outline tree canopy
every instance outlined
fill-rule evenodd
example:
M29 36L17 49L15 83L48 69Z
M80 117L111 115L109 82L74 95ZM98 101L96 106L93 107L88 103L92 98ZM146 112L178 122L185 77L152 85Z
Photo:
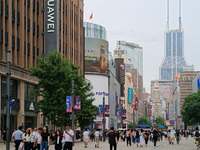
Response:
M164 126L164 118L160 116L159 115L156 119L156 125L162 126L160 125Z
M67 59L63 59L63 56L57 51L53 52L48 54L48 57L44 58L37 57L38 64L34 67L31 67L32 72L31 75L36 76L39 80L39 84L40 89L38 89L36 94L42 98L38 103L38 111L41 112L44 117L53 124L60 127L65 125L67 123L71 123L70 116L69 118L70 113L66 113L66 96L71 96L72 86L72 79L74 79L74 92L75 96L81 96L81 109L80 113L75 113L76 117L76 121L78 120L80 126L87 126L92 124L97 115L98 107L93 105L92 103L95 99L89 99L87 94L86 94L89 89L89 85L84 81L83 75L79 75L78 70L79 68Z
M151 120L148 118L144 116L142 117L140 117L138 121L138 125L146 124L147 125L151 126Z
M199 89L198 93L194 93L185 97L184 104L183 102L181 114L183 115L183 120L188 122L190 124L195 125L199 123L200 123L200 119L199 121L200 115L200 91Z

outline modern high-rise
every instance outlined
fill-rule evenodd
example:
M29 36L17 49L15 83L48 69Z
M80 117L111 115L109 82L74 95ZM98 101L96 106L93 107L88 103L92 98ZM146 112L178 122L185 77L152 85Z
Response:
M7 90L6 85L6 55L7 51L10 51L12 55L11 70L11 98L14 99L11 117L11 132L19 126L19 125L40 127L44 125L43 119L41 119L41 115L34 112L37 107L37 102L40 99L34 95L34 90L38 88L38 78L30 76L30 66L37 66L36 56L42 57L47 55L49 51L59 50L65 58L69 58L73 63L81 67L80 69L80 73L84 73L84 53L83 8L83 0L6 0L0 0L0 83L0 125L1 129L5 129L6 125L6 116L4 115L5 109Z
M169 0L168 1L168 11L167 24L167 28L165 34L165 55L163 60L160 66L159 73L161 81L162 80L174 80L174 76L182 71L183 66L187 66L187 62L184 56L184 32L182 28L181 15L181 0L179 2L179 29L175 30L169 30Z

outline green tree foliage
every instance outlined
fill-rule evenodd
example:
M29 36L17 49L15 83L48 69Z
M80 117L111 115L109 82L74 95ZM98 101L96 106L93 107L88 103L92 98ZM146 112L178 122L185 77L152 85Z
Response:
M72 86L72 79L74 79L74 91L76 96L81 96L81 113L76 113L76 118L80 125L86 126L92 124L95 117L96 117L98 109L97 107L92 105L93 99L88 99L88 95L85 95L89 89L89 87L84 80L83 75L79 75L78 71L79 67L76 66L71 62L67 59L63 59L63 56L57 51L53 51L55 52L50 53L46 59L37 57L38 62L37 66L31 68L32 72L30 75L35 76L39 79L39 83L40 89L36 91L38 96L41 96L42 100L38 101L38 111L41 112L43 116L47 118L47 120L52 122L53 124L60 127L65 125L67 123L71 123L70 116L69 118L70 113L66 113L66 96L71 96Z
M133 129L134 127L132 123L128 124L128 129Z
M181 113L183 116L183 120L188 122L190 124L194 125L200 123L200 119L199 121L200 115L200 91L199 89L198 93L194 93L190 95L189 95L186 97L182 106L182 110Z
M144 116L142 117L140 117L138 121L138 125L146 124L147 125L151 126L151 120L148 118Z
M160 116L159 115L156 119L156 125L161 126L161 125L164 126L164 118Z

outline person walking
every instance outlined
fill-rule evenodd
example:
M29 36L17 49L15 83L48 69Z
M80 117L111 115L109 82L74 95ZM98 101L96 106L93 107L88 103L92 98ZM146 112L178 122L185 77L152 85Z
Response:
M99 129L97 129L94 134L95 136L95 140L96 144L95 142L95 148L99 148L99 144L100 136L100 132L97 130Z
M132 141L135 145L136 134L135 130L133 130L132 133Z
M65 142L64 149L62 150L72 150L73 140L74 135L74 131L70 129L70 125L66 125L66 128L63 132L63 139Z
M127 145L127 147L129 143L131 147L131 133L130 129L127 129L126 133Z
M19 126L17 132L16 130L13 134L13 136L15 143L15 150L18 150L19 146L22 141L23 132L22 131L22 126Z
M110 150L112 150L113 146L114 148L114 150L117 150L117 143L118 145L117 137L116 133L114 131L114 127L111 127L110 132L108 134L107 138L108 142L110 145Z
M138 128L136 131L136 138L137 148L139 146L140 140L140 136Z
M154 146L156 146L156 144L158 137L158 133L155 127L153 133Z
M46 126L44 126L43 129L43 131L41 135L41 143L40 150L44 150L42 149L48 150L50 145L50 136L48 131L48 127Z
M34 142L36 149L36 150L40 150L41 140L41 136L43 129L41 128L39 128L37 132L38 132L35 137L35 144Z
M84 148L87 148L88 143L90 139L90 133L86 128L85 131L83 133L83 138L84 144Z
M120 136L120 132L118 130L116 134L117 134L117 139L119 142Z
M148 145L149 133L146 131L145 130L144 136L146 147Z
M55 150L62 150L62 138L61 133L58 129L58 131L56 131L55 138Z
M179 144L180 140L180 134L179 130L176 130L176 135L175 133L176 137L177 144Z
M174 145L175 139L175 132L173 131L171 131L170 136L171 141L172 145Z
M25 132L22 137L22 138L24 145L24 150L31 150L31 141L32 131L31 133L30 128L27 128Z
M35 132L33 127L31 128L30 129L31 134L32 132L31 139L31 145L30 143L31 147L31 150L36 150L35 138L37 133Z
M6 142L6 130L4 130L2 136L4 144L5 146Z
M141 129L140 138L140 147L143 147L145 144L144 134L143 129Z

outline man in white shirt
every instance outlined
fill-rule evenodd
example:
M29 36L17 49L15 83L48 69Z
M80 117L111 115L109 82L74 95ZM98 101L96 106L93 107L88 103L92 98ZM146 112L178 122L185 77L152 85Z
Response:
M34 144L35 142L36 132L35 132L33 127L30 129L32 133L31 138L31 148L32 150L36 150L36 145Z
M40 150L41 140L41 136L43 129L41 128L38 129L38 134L36 134L35 139L35 143L34 144L36 145L36 149L39 150Z
M86 146L84 146L86 149L90 138L90 135L89 130L88 132L86 128L85 131L83 133L83 137L84 145Z
M66 125L66 128L63 132L63 139L65 142L64 149L62 150L72 150L73 140L74 135L74 131L70 129L70 125Z
M99 133L98 128L95 133L95 142L96 140L95 148L99 148L99 141L100 131Z

